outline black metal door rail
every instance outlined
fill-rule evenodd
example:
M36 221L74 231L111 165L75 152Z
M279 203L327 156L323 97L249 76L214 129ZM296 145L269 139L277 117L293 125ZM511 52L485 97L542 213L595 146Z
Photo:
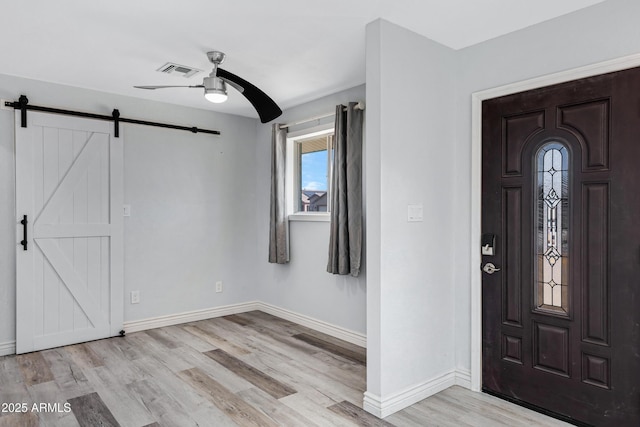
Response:
M195 133L203 133L217 135L221 135L221 132L217 130L201 129L201 128L176 125L164 123L126 118L120 117L120 113L118 109L114 109L111 115L105 115L83 112L40 106L30 105L28 99L25 95L20 95L18 102L5 101L5 106L21 110L21 127L27 128L27 111L29 110L60 114L81 117L110 121L114 121L114 137L119 138L119 123L129 123L150 126L188 131Z

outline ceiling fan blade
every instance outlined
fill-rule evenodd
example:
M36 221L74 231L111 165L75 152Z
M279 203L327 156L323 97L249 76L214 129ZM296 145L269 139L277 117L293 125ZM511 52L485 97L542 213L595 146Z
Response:
M217 76L223 80L227 81L232 86L240 91L255 108L259 116L262 123L266 123L278 117L282 114L282 110L278 106L272 99L261 90L252 84L232 73L220 68L217 68Z
M153 85L149 86L134 86L134 88L151 90L167 88L201 88L205 87L203 85L187 86L164 85L163 85Z

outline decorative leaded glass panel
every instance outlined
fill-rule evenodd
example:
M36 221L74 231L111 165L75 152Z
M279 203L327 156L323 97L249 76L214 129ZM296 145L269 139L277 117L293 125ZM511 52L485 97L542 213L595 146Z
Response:
M536 238L536 265L535 276L537 309L547 310L568 315L568 264L569 200L569 153L565 146L557 142L551 142L544 145L539 151L536 158L536 187L537 191L536 202L535 228Z

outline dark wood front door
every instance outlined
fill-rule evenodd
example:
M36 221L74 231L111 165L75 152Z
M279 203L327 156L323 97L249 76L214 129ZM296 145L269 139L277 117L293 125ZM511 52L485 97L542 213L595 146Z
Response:
M483 266L491 262L496 269L486 268L483 273L483 390L577 423L599 426L640 426L640 69L631 69L488 100L483 103L482 232L487 255L482 256Z

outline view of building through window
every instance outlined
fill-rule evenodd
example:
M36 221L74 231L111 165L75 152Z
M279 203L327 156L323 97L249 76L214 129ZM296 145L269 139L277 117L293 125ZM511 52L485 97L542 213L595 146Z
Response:
M299 177L298 184L300 189L298 198L299 202L298 212L329 212L330 169L332 152L332 146L333 134L319 136L305 140L298 141L299 165Z

